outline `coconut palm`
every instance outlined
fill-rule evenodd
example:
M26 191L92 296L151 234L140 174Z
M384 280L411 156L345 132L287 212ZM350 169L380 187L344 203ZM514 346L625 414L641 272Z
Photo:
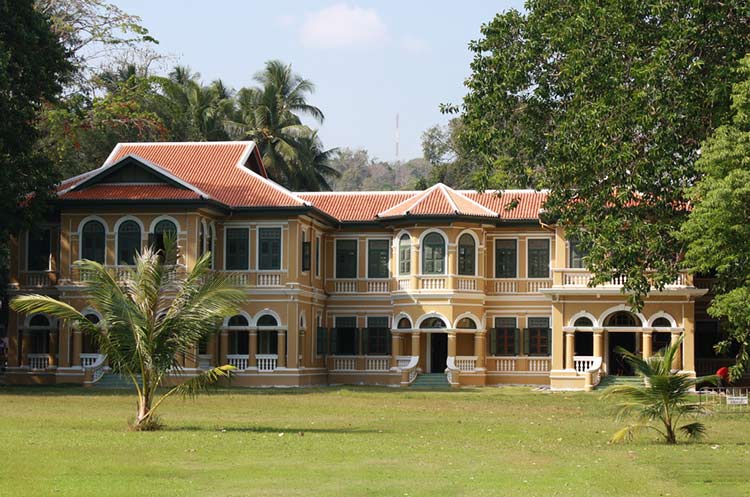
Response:
M88 296L88 304L100 314L101 320L95 325L72 306L48 296L38 295L19 296L12 301L11 308L20 313L46 313L69 323L91 336L106 355L111 369L131 380L137 395L137 411L132 427L137 430L157 429L160 425L154 414L165 400L176 393L189 396L195 395L220 379L228 377L233 367L228 365L216 367L161 393L157 390L170 375L182 371L177 357L194 355L196 344L216 331L221 318L234 314L244 295L241 290L229 284L226 277L212 273L209 253L203 255L187 275L175 273L175 243L167 238L164 252L148 248L137 256L134 268L121 279L97 262L82 260L75 263L86 278L82 294Z
M321 110L307 102L307 96L314 91L314 84L292 71L291 67L277 60L267 61L265 70L255 75L255 80L260 86L240 89L237 96L238 120L228 120L227 127L235 137L254 140L259 148L266 168L272 178L281 183L291 187L294 176L299 174L301 167L301 149L305 146L298 141L312 135L313 131L301 122L300 115L308 115L318 122L323 123L324 116Z
M646 359L621 348L617 350L644 381L643 386L625 385L611 387L605 391L603 398L623 398L622 402L617 405L617 421L635 415L636 423L627 425L613 435L611 442L620 442L630 440L641 430L654 430L666 443L677 444L677 434L681 432L689 439L696 439L705 435L705 425L694 419L708 412L700 403L694 402L694 392L696 384L704 382L716 382L715 376L692 378L689 374L672 371L672 363L682 343L682 339ZM681 424L686 418L694 421Z
M322 143L318 136L317 131L313 131L310 135L304 136L296 140L299 157L299 165L297 173L291 177L288 187L296 191L331 191L329 180L340 176L339 172L331 166L332 157L338 152L336 148L324 150Z

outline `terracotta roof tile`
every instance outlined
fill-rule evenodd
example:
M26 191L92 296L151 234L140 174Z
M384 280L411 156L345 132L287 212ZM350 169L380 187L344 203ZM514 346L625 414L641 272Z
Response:
M202 142L198 143L127 143L119 144L105 163L99 170L63 183L63 190L83 181L100 171L128 156L144 160L166 170L167 172L203 192L211 198L231 207L293 207L305 205L303 201L290 191L252 171L244 165L255 146L253 142Z
M97 184L89 187L64 193L59 197L66 200L98 200L102 199L113 200L194 200L200 199L200 195L191 190L165 185L133 184Z
M494 218L499 217L497 213L443 184L439 183L421 193L414 195L411 199L377 214L379 218L387 218L407 216L452 216L456 215Z
M487 191L483 192L469 191L460 191L467 197L498 213L500 218L506 220L537 220L547 197L547 193L542 191L524 190L507 190L500 193L496 191Z
M404 192L333 192L311 193L297 193L301 198L309 202L315 207L332 217L344 222L361 221L376 221L378 213L414 196L418 192Z

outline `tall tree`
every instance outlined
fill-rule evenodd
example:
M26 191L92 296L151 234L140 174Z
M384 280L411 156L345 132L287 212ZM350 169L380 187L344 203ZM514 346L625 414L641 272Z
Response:
M175 276L174 267L176 243L168 238L164 255L150 247L137 256L134 269L123 279L117 279L116 274L96 262L85 260L76 263L87 277L83 293L89 297L89 304L103 317L98 324L91 323L83 314L67 303L43 295L26 295L15 298L10 305L15 311L25 313L46 313L72 324L93 338L107 358L114 371L127 377L132 383L137 396L137 410L132 427L137 430L150 430L160 428L155 413L164 400L176 393L193 395L218 380L228 376L233 367L228 365L216 367L159 395L158 389L172 372L181 370L178 356L194 354L198 343L217 331L221 319L235 313L238 306L245 298L244 291L231 285L227 277L211 272L211 254L203 255L186 276Z
M736 364L729 369L732 380L741 377L750 362L750 259L747 243L750 239L750 55L741 61L738 71L743 81L735 84L732 97L732 121L718 128L703 144L697 167L703 178L690 192L694 205L687 222L682 226L682 233L688 245L685 261L687 268L715 276L714 297L708 311L713 316L722 320L722 330L726 332L725 338L716 345L719 353L736 350Z
M483 165L482 186L499 187L528 186L551 189L546 208L550 218L567 227L589 253L586 264L595 274L594 285L621 274L628 278L623 290L631 292L632 303L638 307L653 283L659 288L675 279L683 246L676 235L687 216L687 189L699 174L695 166L702 140L727 117L731 84L738 80L733 67L750 48L750 4L743 0L719 2L688 2L681 0L619 0L607 3L572 0L529 0L526 13L511 11L499 15L482 27L482 38L469 44L474 56L467 84L470 93L464 98L462 142L479 156ZM458 111L453 105L443 110Z
M0 268L8 268L8 245L10 235L28 228L41 212L54 184L58 181L58 174L50 160L35 148L40 134L33 124L43 103L55 100L72 68L67 58L67 53L50 29L50 20L34 9L32 2L21 0L0 0L0 117L0 224ZM0 281L0 288L6 288L4 276Z
M302 136L296 140L295 146L298 150L300 167L297 173L290 178L290 182L287 186L296 191L331 191L331 180L340 177L339 172L332 167L332 157L337 153L337 149L324 149L316 131L312 131L309 135Z
M267 61L264 70L254 76L258 86L240 89L237 97L239 120L229 124L235 135L254 140L260 149L264 163L271 177L282 184L291 185L294 181L294 176L305 167L302 163L304 147L301 140L311 135L313 131L301 122L301 115L306 115L321 123L324 119L323 111L307 102L307 98L314 90L313 83L293 72L291 66L276 60Z

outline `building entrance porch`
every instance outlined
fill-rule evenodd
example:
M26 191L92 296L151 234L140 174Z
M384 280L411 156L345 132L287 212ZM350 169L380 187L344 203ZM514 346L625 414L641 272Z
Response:
M619 348L634 353L639 353L637 345L637 337L635 332L608 332L607 335L608 348L606 361L608 374L618 376L632 376L635 374L633 368L624 358Z

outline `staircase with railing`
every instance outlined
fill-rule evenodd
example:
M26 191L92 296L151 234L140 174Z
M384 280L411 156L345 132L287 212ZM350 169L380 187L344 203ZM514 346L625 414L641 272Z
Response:
M588 391L592 390L598 386L601 380L602 374L602 358L593 356L574 356L574 365L577 376L584 376L584 390Z

